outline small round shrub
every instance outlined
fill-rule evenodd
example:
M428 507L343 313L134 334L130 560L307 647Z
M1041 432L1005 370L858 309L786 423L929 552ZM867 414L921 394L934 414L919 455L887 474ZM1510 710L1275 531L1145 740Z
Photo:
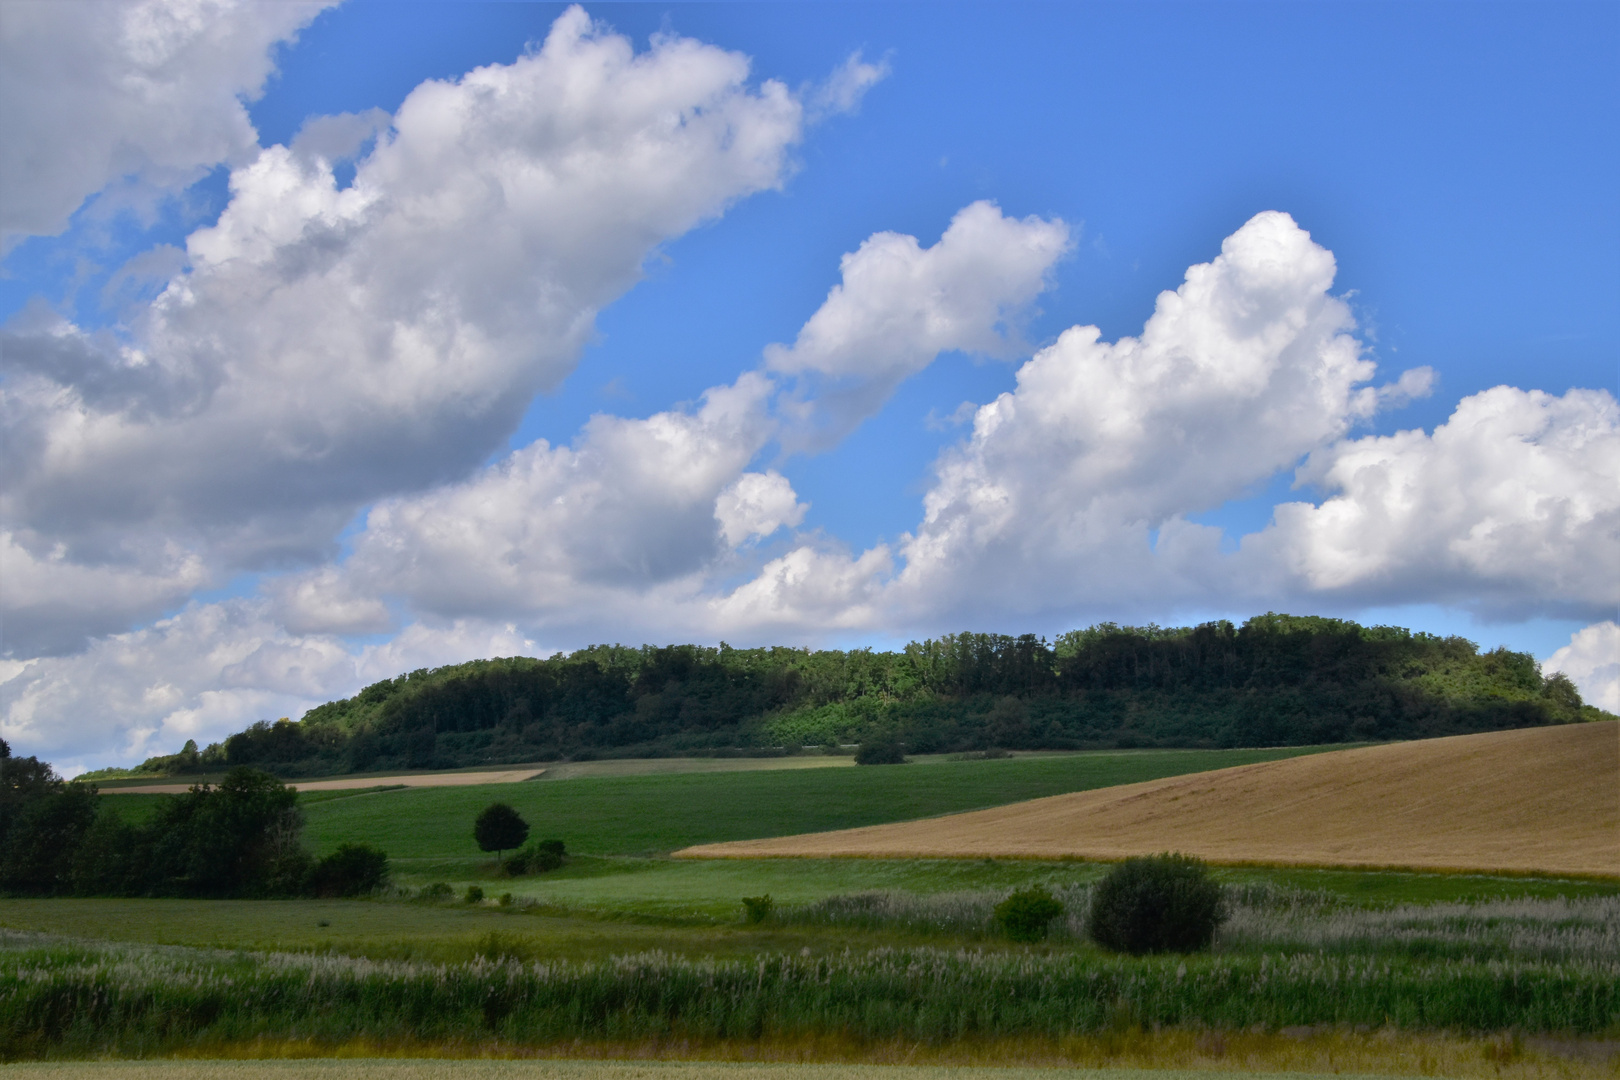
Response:
M885 765L906 763L902 746L896 740L879 738L863 741L859 746L854 756L854 760L857 765Z
M1050 923L1063 913L1063 905L1043 887L1036 886L1013 892L994 908L995 919L1010 939L1016 942L1035 942L1045 937Z
M481 886L475 885L469 885L466 890L464 896L464 901L470 904L483 902L484 897L484 891Z
M1107 949L1136 955L1161 952L1191 952L1208 948L1226 913L1221 890L1202 861L1184 855L1166 854L1130 859L1114 867L1093 890L1087 928L1090 939Z
M454 894L454 889L446 882L437 882L423 887L418 894L418 898L425 901L435 902L450 899Z
M749 897L744 897L741 902L745 910L745 919L748 924L757 924L763 922L770 914L774 907L774 902L769 893L761 896Z

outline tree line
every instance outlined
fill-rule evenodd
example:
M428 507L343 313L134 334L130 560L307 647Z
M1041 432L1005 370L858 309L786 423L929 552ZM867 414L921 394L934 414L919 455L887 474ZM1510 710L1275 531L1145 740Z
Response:
M413 671L308 711L300 721L261 722L201 751L194 745L142 764L137 774L186 774L250 765L288 776L605 756L779 752L784 748L891 739L913 752L1051 748L1259 746L1416 738L1601 718L1561 673L1544 678L1531 655L1504 649L1482 652L1469 640L1325 618L1267 614L1236 625L1226 620L1179 628L1097 625L1049 640L1033 635L961 633L909 644L900 651L600 645L548 658L502 658Z
M94 783L68 783L35 757L13 757L9 745L0 739L0 892L10 895L152 896L218 898L366 894L387 879L387 856L365 845L346 844L320 861L313 858L301 847L302 816L295 791L268 773L243 766L231 769L217 785L198 784L182 795L160 797L150 815L133 819L105 804Z

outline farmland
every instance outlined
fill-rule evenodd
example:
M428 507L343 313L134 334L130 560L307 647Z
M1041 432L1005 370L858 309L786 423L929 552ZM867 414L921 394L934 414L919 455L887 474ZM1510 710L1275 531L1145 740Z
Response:
M318 1054L719 1058L830 1062L1228 1067L1237 1060L1268 1070L1605 1075L1604 1041L1620 1034L1620 883L1612 879L1251 866L1218 868L1233 914L1207 955L1134 958L1104 953L1083 938L1084 910L1105 865L1084 860L992 857L669 859L679 847L892 822L1229 768L1308 759L1323 747L1265 751L1120 751L971 760L931 757L903 767L664 771L617 762L583 763L573 777L479 786L305 791L309 846L324 853L349 840L376 843L393 856L394 886L371 900L0 899L0 1045L6 1058L198 1055L230 1058ZM471 818L496 798L517 806L539 836L566 839L570 862L547 873L508 878L471 840ZM1047 886L1066 909L1042 944L1017 947L1001 936L991 911L1012 889ZM159 796L127 794L103 800L120 814L145 815ZM775 906L757 924L744 923L739 898L771 894ZM530 1074L595 1080L585 1064ZM488 898L468 903L461 893L476 883ZM436 1075L425 1061L400 1075ZM651 1074L683 1080L673 1064Z
M684 854L709 856L1004 856L1122 858L1168 846L1218 862L1413 867L1620 875L1620 800L1615 799L1620 769L1620 725L1608 721L1390 744L1039 800L969 814L819 835L703 846Z
M476 857L468 823L493 798L512 804L544 835L565 838L571 850L594 855L662 854L694 844L853 827L933 816L1064 793L1302 755L1337 747L1305 747L1262 750L1179 750L1020 755L1009 759L953 761L944 756L925 757L904 768L838 768L588 777L477 788L411 788L322 800L308 805L308 840L320 852L345 840L364 837L400 859Z

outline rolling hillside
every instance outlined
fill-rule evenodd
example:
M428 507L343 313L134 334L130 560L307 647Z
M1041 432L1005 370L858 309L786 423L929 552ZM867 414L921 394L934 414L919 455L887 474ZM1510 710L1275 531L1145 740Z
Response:
M969 813L903 823L798 836L691 847L675 854L686 857L843 856L894 857L1017 857L1115 859L1173 849L1217 862L1620 875L1620 723L1602 722L1442 738L1347 750L1057 796Z

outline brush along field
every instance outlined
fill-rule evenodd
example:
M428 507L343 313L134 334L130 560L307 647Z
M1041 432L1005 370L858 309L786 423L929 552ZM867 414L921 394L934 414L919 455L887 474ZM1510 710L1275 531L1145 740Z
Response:
M1490 733L1359 748L1054 797L940 818L810 835L693 846L676 853L677 857L1019 857L1116 859L1171 849L1220 863L1338 866L1389 866L1446 870L1620 876L1620 723L1603 722Z

